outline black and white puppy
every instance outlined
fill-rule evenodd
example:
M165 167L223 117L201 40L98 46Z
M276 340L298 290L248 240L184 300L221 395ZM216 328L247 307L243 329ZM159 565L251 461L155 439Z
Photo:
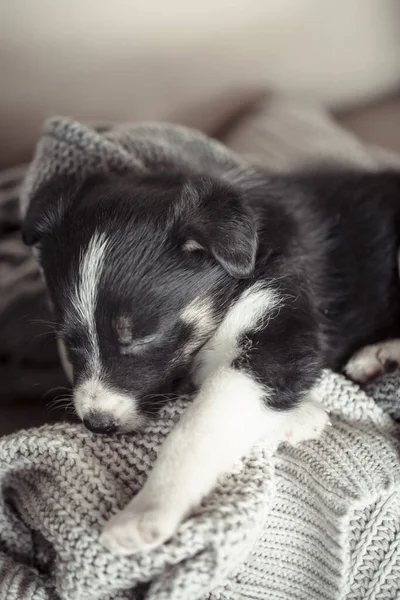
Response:
M372 174L345 172L275 177L258 171L253 182L230 184L225 178L178 170L167 175L110 175L81 182L59 179L40 190L23 223L26 243L35 245L51 296L59 333L72 366L75 410L88 429L96 433L128 432L140 427L155 414L177 381L191 377L198 390L193 402L165 442L143 489L107 526L101 540L114 552L129 553L155 546L171 536L179 524L224 473L262 437L275 446L285 440L293 443L319 436L329 419L312 394L324 366L339 370L358 348L400 335L400 286L396 263L400 208L400 175L394 173Z

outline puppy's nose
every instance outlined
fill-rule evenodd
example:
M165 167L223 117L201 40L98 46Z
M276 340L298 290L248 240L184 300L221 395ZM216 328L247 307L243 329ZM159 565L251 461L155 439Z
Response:
M115 421L112 416L104 413L96 412L92 412L84 418L83 422L86 428L90 431L94 433L103 434L109 434L113 433L117 430L117 426Z

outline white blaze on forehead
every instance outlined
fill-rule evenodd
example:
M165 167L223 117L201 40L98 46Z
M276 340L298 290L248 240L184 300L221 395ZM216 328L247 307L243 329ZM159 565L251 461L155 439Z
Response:
M79 276L73 299L73 308L79 321L84 327L88 335L91 348L91 358L95 371L98 367L99 360L98 339L95 323L95 313L97 302L98 288L104 266L104 261L108 244L107 236L103 233L96 232L91 239L86 247L81 253L79 264Z

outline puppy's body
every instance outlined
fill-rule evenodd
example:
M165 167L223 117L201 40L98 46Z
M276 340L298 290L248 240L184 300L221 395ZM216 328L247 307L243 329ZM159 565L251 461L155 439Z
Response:
M307 290L313 307L318 329L318 351L324 366L339 371L356 350L368 343L398 336L400 324L400 284L396 257L400 234L400 176L395 173L372 174L339 172L314 174L278 180L277 214L284 207L287 216L281 228L270 220L271 209L264 210L262 198L260 211L265 215L265 234L260 238L266 240L266 249L271 238L276 248L286 239L288 251L283 250L283 261L286 266L290 264L294 273L300 278L300 287Z
M112 175L78 184L67 181L41 189L24 222L26 242L36 244L53 303L59 330L73 368L74 398L77 413L93 432L129 431L141 426L156 411L177 380L192 376L199 391L184 417L166 441L145 486L124 511L111 520L102 539L111 549L128 553L157 544L168 538L191 508L214 486L216 479L263 437L274 447L284 440L295 442L319 436L328 418L315 402L312 391L323 367L341 368L352 352L362 345L399 334L399 286L396 257L400 203L400 176L392 173L380 174L335 173L280 177L257 172L232 177L231 168L223 165L209 175L210 168L188 169L176 163L165 172L148 175Z

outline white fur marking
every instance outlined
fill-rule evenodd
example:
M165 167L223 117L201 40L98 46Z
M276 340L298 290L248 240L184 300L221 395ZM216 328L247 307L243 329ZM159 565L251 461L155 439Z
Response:
M193 240L190 239L183 244L183 249L186 251L190 252L198 250L202 250L204 249L197 241Z
M181 318L185 323L193 326L197 329L207 332L213 329L215 322L212 315L212 302L207 298L197 297L186 307L181 314Z
M73 308L79 319L86 329L88 334L91 346L91 368L93 374L98 374L100 369L99 358L98 340L95 323L95 314L97 299L97 294L99 282L102 274L104 263L104 258L107 248L108 243L107 236L103 233L95 233L91 239L86 249L81 255L79 269L79 280L76 287L73 299Z
M265 288L259 284L255 284L246 290L229 310L214 335L202 349L195 361L194 376L196 384L199 385L216 370L223 366L229 366L237 356L239 351L237 342L241 335L249 331L254 331L266 325L265 320L274 317L280 304L280 299L277 292L271 288Z
M207 297L197 297L187 306L181 314L181 318L183 322L193 327L193 334L191 338L181 350L180 355L186 357L194 353L200 345L206 340L213 331L216 325L211 302Z
M123 511L114 516L107 525L101 537L101 542L116 554L129 554L158 545L172 536L179 524L214 486L219 476L231 469L235 462L242 458L263 437L273 451L280 442L289 440L298 441L318 437L327 422L327 416L321 407L311 402L304 402L292 411L285 413L266 408L261 399L269 392L249 375L230 368L222 368L206 381L197 397L165 441L160 451L155 465L142 489Z
M138 412L137 403L133 397L113 390L109 388L95 376L77 386L74 392L74 400L76 411L81 420L84 420L92 411L112 416L118 426L119 431L131 431L143 426L144 420Z
M155 465L142 489L123 511L112 518L102 534L101 542L116 554L129 554L158 545L172 536L179 524L215 485L219 476L231 469L234 463L245 455L261 439L265 439L272 452L281 441L297 442L319 437L328 420L327 413L315 402L306 399L290 412L280 412L266 407L265 400L271 390L256 381L248 374L234 369L230 365L239 353L238 338L248 331L253 331L265 325L265 320L274 317L281 301L276 291L256 284L244 292L228 312L211 340L200 353L196 378L201 385L200 392L162 446ZM187 308L184 318L191 323L201 322L201 302Z
M344 369L349 378L357 382L364 383L374 378L383 373L387 372L387 362L391 361L400 365L400 340L396 339L364 347L353 355Z

